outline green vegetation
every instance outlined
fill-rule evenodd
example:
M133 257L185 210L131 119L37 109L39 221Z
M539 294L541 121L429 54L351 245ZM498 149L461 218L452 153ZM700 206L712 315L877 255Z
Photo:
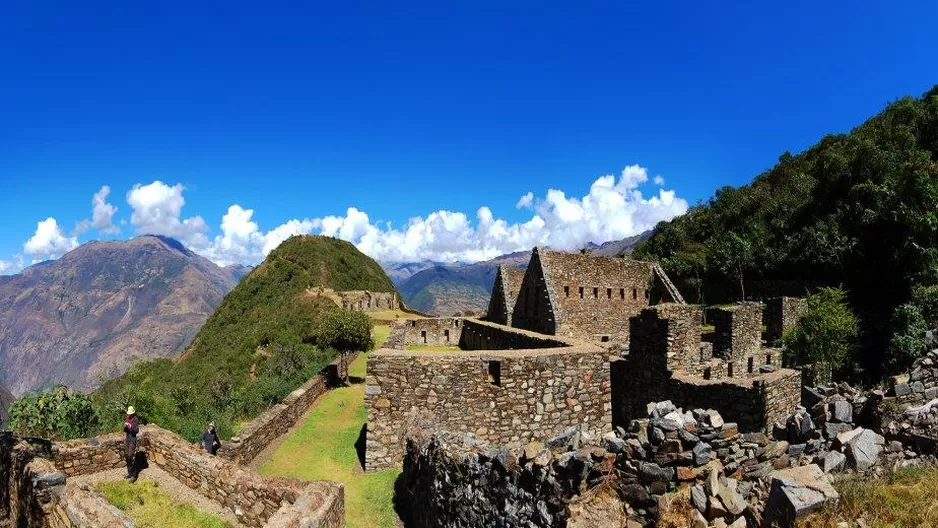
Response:
M687 214L656 226L653 235L634 250L636 258L658 259L689 302L711 304L773 294L781 290L797 296L822 286L842 286L848 293L850 303L861 322L861 345L855 358L870 379L883 376L884 355L892 335L891 320L896 307L912 302L930 324L938 319L938 161L938 85L920 98L905 97L887 106L885 110L847 134L829 135L800 155L782 154L777 164L743 188L721 187L709 201L692 207Z
M105 430L118 428L126 405L135 405L143 423L157 423L195 441L209 420L215 422L221 436L231 436L236 425L250 419L280 400L335 358L341 351L372 349L371 319L363 313L340 310L330 299L306 293L309 288L320 286L341 290L393 291L393 285L376 262L358 251L351 243L332 238L316 236L297 236L289 239L276 249L231 292L208 320L185 353L176 360L159 360L136 364L122 376L103 385L93 396Z
M333 390L325 394L296 430L280 446L271 459L260 467L259 472L264 475L291 477L312 480L330 480L345 483L346 521L349 528L395 528L398 518L393 507L394 483L399 473L396 469L364 474L360 463L355 445L367 420L367 410L364 405L364 385L358 384ZM350 376L364 378L367 355L362 353L350 367Z
M375 348L380 348L384 344L393 329L389 326L385 325L376 325L373 329L372 334Z
M25 396L15 401L10 410L10 429L22 435L43 437L58 440L70 440L85 437L98 428L98 416L90 398L60 385L49 390Z
M858 331L858 322L846 302L846 296L842 290L833 288L822 288L818 293L808 296L805 311L795 326L784 335L782 340L785 348L787 360L791 365L801 365L819 363L829 364L836 373L850 367L850 360L856 347Z
M926 352L924 340L922 338L927 329L925 319L922 315L922 311L912 304L906 303L897 307L891 320L892 336L887 348L886 361L887 374L896 374L907 370L917 358Z
M835 528L842 522L856 522L862 519L865 526L876 527L913 528L928 526L938 526L938 509L935 502L935 489L938 489L938 470L933 468L923 469L901 469L881 479L866 479L856 478L840 482L835 485L841 495L840 502L835 506L828 507L798 523L798 528Z
M188 503L180 504L173 501L169 495L154 482L145 479L133 484L125 481L103 483L96 488L114 505L123 511L134 520L137 527L142 528L225 528L230 526L227 522L217 517L201 512Z
M433 345L406 345L406 350L411 351L445 351L452 352L462 350L457 346Z

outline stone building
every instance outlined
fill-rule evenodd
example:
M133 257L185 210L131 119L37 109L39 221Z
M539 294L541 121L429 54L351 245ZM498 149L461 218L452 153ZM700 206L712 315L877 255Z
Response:
M525 274L526 268L509 266L503 264L498 267L488 308L486 320L511 327L512 314L519 290Z
M761 347L761 303L743 303L737 306L721 309L711 314L715 323L714 344L702 342L700 328L701 308L696 306L668 304L645 308L630 320L630 348L626 356L613 362L611 366L613 425L626 425L631 419L646 416L646 403L668 399L679 406L717 409L728 421L736 422L743 431L768 431L776 420L785 418L801 401L801 376L799 372L779 367L780 350Z
M621 258L598 257L582 253L567 253L535 248L518 291L517 298L512 311L511 326L547 334L599 341L612 339L624 341L628 338L629 318L648 306L665 302L684 303L683 298L657 263ZM504 287L501 292L493 291L492 304L499 304L495 297L504 293Z

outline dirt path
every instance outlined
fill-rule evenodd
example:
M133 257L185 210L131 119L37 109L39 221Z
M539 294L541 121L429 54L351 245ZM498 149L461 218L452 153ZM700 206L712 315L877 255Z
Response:
M139 481L151 481L155 483L171 497L173 501L180 503L189 503L201 511L222 518L235 528L245 528L237 519L233 513L214 501L205 497L187 486L160 468L152 466L140 472ZM80 484L87 484L93 487L99 484L108 482L121 481L126 473L125 469L116 469L88 475L69 478L69 480Z

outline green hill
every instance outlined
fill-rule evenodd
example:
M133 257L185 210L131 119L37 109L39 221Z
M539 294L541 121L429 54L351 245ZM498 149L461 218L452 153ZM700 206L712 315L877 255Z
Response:
M685 215L658 225L650 239L635 250L639 258L658 259L689 301L715 303L780 294L800 295L821 285L844 286L862 323L864 342L862 364L873 378L880 374L882 352L894 330L889 323L898 305L913 302L933 324L938 314L938 147L938 85L920 98L906 97L886 106L885 110L848 133L828 136L799 155L783 154L773 168L757 176L751 184L739 188L723 187L706 203L694 207Z
M161 424L193 437L208 419L215 420L223 434L230 434L235 422L248 419L282 398L337 356L339 350L361 349L370 347L371 320L364 314L343 311L328 299L308 294L307 289L319 286L340 290L394 291L393 285L379 265L346 241L320 236L296 236L285 241L231 291L201 329L192 343L178 359L138 363L124 375L105 384L94 396L107 414L118 413L123 404L134 403L144 419Z

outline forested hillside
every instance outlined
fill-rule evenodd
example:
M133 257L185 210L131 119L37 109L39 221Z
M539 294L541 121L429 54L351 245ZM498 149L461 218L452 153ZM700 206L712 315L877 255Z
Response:
M933 325L938 316L938 135L938 85L920 98L906 97L888 105L884 111L846 134L830 135L799 155L782 154L775 166L741 188L721 187L707 203L692 208L687 214L657 226L651 238L636 249L638 258L658 259L689 301L710 304L782 293L797 295L821 285L844 286L862 324L864 347L861 362L871 376L877 376L880 355L893 332L890 323L898 306L912 302Z
M370 347L371 319L365 314L341 310L331 300L306 293L309 287L323 286L337 290L393 291L393 285L377 263L360 252L349 242L322 236L296 236L285 241L227 295L188 348L178 359L138 363L124 375L104 385L95 396L97 403L114 408L102 413L118 415L123 404L133 403L146 421L154 421L191 437L197 434L208 420L217 421L223 434L230 434L232 425L239 420L249 418L281 399L333 359L340 350L363 350Z

